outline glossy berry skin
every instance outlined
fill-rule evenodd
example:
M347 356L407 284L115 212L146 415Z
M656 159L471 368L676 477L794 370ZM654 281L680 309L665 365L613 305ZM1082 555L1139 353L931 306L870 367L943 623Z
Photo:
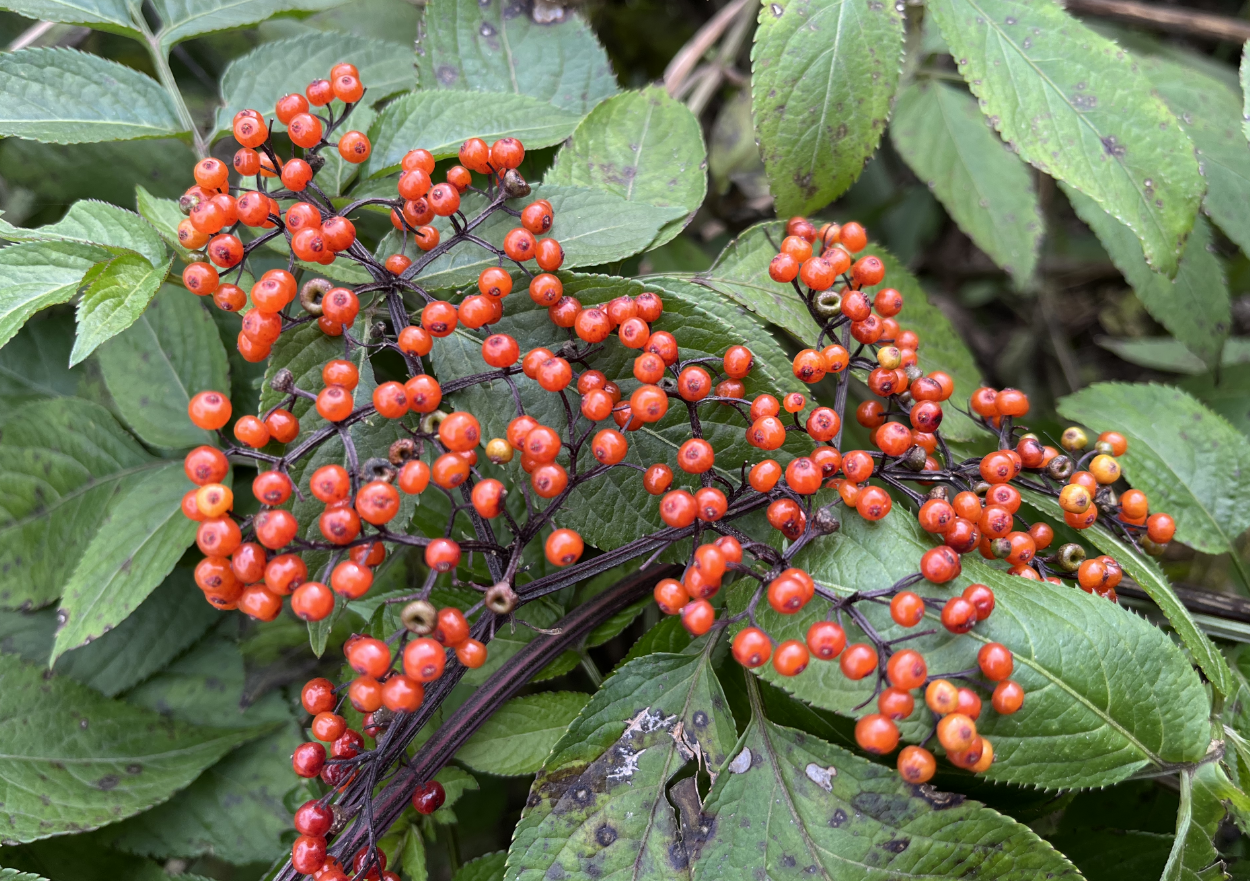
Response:
M878 659L876 650L866 643L857 643L848 647L841 655L840 666L843 673L848 678L856 681L864 678L877 669Z
M992 706L998 714L1009 715L1015 713L1022 707L1024 700L1024 689L1012 680L1004 680L995 687L991 700Z
M296 775L306 778L317 777L325 765L326 755L325 747L321 743L307 742L298 746L293 754L292 765Z
M412 798L412 805L417 812L423 815L428 815L432 814L445 803L446 794L444 788L440 782L431 780L419 785L414 792Z
M977 608L969 601L961 596L952 598L944 605L941 614L941 620L944 627L952 633L965 633L972 629L977 620Z
M910 784L917 785L928 782L934 775L936 771L936 762L932 754L922 747L910 745L905 747L900 751L897 763L897 768L901 777Z
M715 620L715 612L710 603L701 599L692 601L681 610L681 618L683 626L694 636L701 636L710 630Z
M911 649L904 649L891 655L887 663L887 677L891 684L900 689L908 690L921 687L925 682L927 675L927 667L921 653Z
M898 746L899 734L897 727L892 720L881 714L870 714L858 720L855 727L855 733L856 741L861 748L870 753L880 755L888 754Z
M1014 665L1012 652L1000 643L987 643L980 648L977 657L978 664L983 674L992 681L997 682L1007 679L1011 675Z
M756 627L748 627L738 633L734 638L732 645L732 654L738 663L749 668L757 668L768 662L772 652L772 642L763 631Z
M891 616L895 623L904 627L914 627L923 619L925 607L922 598L912 591L903 591L892 598L890 604Z
M777 648L773 656L773 667L782 676L796 676L803 672L809 664L810 654L808 649L803 642L793 639L782 642Z

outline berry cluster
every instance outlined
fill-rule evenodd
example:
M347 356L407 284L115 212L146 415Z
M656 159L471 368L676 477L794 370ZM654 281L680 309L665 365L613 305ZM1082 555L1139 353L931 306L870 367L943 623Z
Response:
M747 668L770 663L781 676L799 675L812 660L834 661L852 681L873 677L877 710L857 722L856 739L869 752L888 754L899 745L897 721L911 717L919 689L936 722L929 739L899 752L899 773L916 784L932 778L937 761L925 745L934 737L954 765L983 772L993 760L993 746L975 730L984 691L997 713L1015 713L1024 701L1009 649L994 642L981 648L976 669L933 675L919 652L903 644L930 629L886 641L861 610L882 603L900 628L917 629L929 609L951 633L965 633L995 609L991 588L973 583L951 598L923 596L912 587L949 584L960 575L962 553L1006 560L1018 576L1059 580L1051 571L1078 572L1079 585L1113 595L1120 568L1107 557L1082 562L1075 544L1045 558L1054 530L1020 518L1020 486L1060 497L1067 510L1078 490L1133 542L1145 528L1148 550L1172 536L1166 515L1146 516L1145 496L1132 490L1113 497L1124 438L1104 434L1087 472L1014 425L1029 407L1020 391L977 390L970 407L999 438L999 452L961 462L954 459L940 433L943 408L956 390L949 374L919 369L920 337L897 323L904 297L882 284L886 271L860 226L790 221L769 275L791 286L822 330L793 360L794 376L833 401L811 403L803 393L746 395L755 357L745 345L730 345L720 357L684 357L653 291L586 305L564 291L555 209L542 198L514 207L531 189L517 170L525 155L520 141L468 139L438 185L435 156L418 148L404 156L395 199L369 197L337 210L317 185L321 148L334 145L349 162L368 157L369 140L355 131L327 143L364 93L354 67L342 63L305 93L281 98L275 110L301 154L281 163L261 115L245 110L235 119L236 170L257 184L235 200L224 164L203 159L188 194L184 244L209 250L183 272L186 288L244 315L238 350L251 361L266 358L282 331L311 322L343 343L343 356L323 364L320 389L299 388L289 370L274 371L269 384L282 397L268 412L235 418L225 392L201 391L188 406L192 423L219 434L221 449L203 445L187 455L184 514L198 522L196 582L210 603L266 622L281 614L286 596L295 617L316 622L372 589L375 567L398 548L421 549L427 572L421 588L386 602L403 603L400 630L386 639L354 634L342 648L355 677L340 685L314 678L302 690L312 736L292 757L297 775L322 781L327 790L297 812L292 868L326 881L349 876L327 840L352 822L365 846L352 856L356 877L391 878L377 844L372 794L461 674L485 663L489 639L521 604L689 539L692 548L684 575L655 584L655 601L696 636L734 626L733 656ZM839 595L794 564L803 547L840 529L839 507L871 521L887 517L898 498L915 506L920 525L942 542L922 555L917 572L884 589ZM664 527L608 552L588 551L580 534L555 522L570 494L616 468L636 469ZM492 263L458 304L430 295L417 280L434 259L460 245L486 250ZM497 328L518 273L551 323L552 343L523 353L517 340ZM454 393L488 382L502 383L516 408L503 437L486 438L478 414L442 407ZM379 261L357 240L350 214L379 205L418 250ZM458 327L480 336L483 372L454 377L430 375L423 359ZM671 462L629 462L632 431L667 418L690 426ZM293 470L331 438L343 445L343 464L324 465L308 474L308 493L322 505L313 526L292 514ZM410 534L397 519L404 496L443 493L452 512L441 535ZM288 266L262 274L248 294L221 279L213 265L241 273L254 249L281 235L290 246ZM764 454L755 462L720 462L701 426L711 416L741 420L747 442ZM777 643L755 620L759 602L790 616L817 599L828 612L800 639ZM842 451L842 428L852 372L865 377L871 397L855 410L875 449ZM361 358L389 349L403 359L408 378L379 383L367 400L357 400ZM383 457L359 461L349 427L366 419L390 421L399 436ZM237 518L227 478L231 459L254 464L257 515ZM350 288L301 275L342 256L361 266L373 280ZM713 600L727 579L755 585L744 611L720 616ZM439 578L481 595L469 608L435 607L429 599ZM423 814L437 809L445 796L437 782L412 779L412 805ZM565 417L545 426L525 409L532 392L555 396ZM474 233L485 219L502 211L519 222L497 245ZM555 571L530 579L522 555L538 541ZM750 536L734 523L761 509L778 537ZM618 346L635 353L629 377L601 371ZM461 564L465 554L481 555L493 583L476 585ZM306 400L324 423L305 430L292 410ZM479 215L466 218L460 200L469 191L485 203ZM323 571L310 574L305 552L329 553ZM456 518L468 518L475 538L454 540ZM235 234L239 222L259 230L245 245ZM346 704L364 716L359 732L349 727ZM1085 438L1069 431L1064 449L1084 448ZM429 225L436 215L448 219L450 235ZM865 640L847 645L851 625Z

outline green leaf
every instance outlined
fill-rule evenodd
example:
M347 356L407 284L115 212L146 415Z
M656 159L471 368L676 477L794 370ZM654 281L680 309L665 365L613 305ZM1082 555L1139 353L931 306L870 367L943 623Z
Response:
M1207 554L1227 553L1250 524L1250 513L1243 501L1250 490L1250 441L1184 391L1154 384L1098 383L1060 400L1057 408L1064 418L1080 422L1097 431L1117 430L1129 438L1129 449L1120 460L1129 483L1147 493L1152 511L1165 511L1177 521L1176 539Z
M0 110L0 135L61 144L162 137L184 131L171 97L154 79L117 62L66 48L30 48L0 55L0 88L6 99Z
M989 129L974 100L965 91L936 80L910 85L899 94L890 131L893 144L918 177L928 185L959 226L995 263L1010 273L1019 287L1032 276L1045 226L1029 172L1016 155Z
M536 24L528 8L469 0L440 0L426 6L423 37L418 40L417 60L423 89L460 90L519 94L532 97L581 116L600 101L616 93L617 85L610 61L590 27L567 7L559 21Z
M926 596L949 596L975 581L992 588L997 601L993 615L966 635L952 635L940 626L935 609L919 627L937 631L907 643L924 654L932 675L974 668L976 653L985 642L999 642L1014 652L1014 678L1027 692L1021 711L1004 717L989 709L988 693L981 692L986 708L978 720L978 730L993 742L996 758L985 779L1050 789L1103 786L1120 781L1145 766L1198 761L1210 742L1209 701L1190 663L1166 635L1132 613L1074 588L1018 579L965 556L962 577L944 587L924 584ZM795 560L818 582L838 594L886 588L917 570L920 557L932 544L908 513L897 511L875 524L853 516L844 518L840 532L806 547ZM814 662L802 676L783 678L768 665L756 672L763 678L813 705L851 716L864 714L854 708L872 696L871 681L850 682L835 664ZM803 638L807 628L825 613L814 602L798 614L782 617L770 609L757 609L760 626L776 639ZM886 641L910 633L892 622L886 607L873 605L860 609ZM919 716L903 724L904 738L915 741L929 733ZM749 595L739 587L731 593L732 611L741 608Z
M497 851L476 858L463 863L453 876L452 881L503 881L507 851ZM409 871L406 864L405 871Z
M1121 539L1100 522L1082 532L1099 550L1114 557L1128 574L1152 599L1178 634L1209 681L1219 694L1229 696L1233 694L1235 683L1225 658L1202 631L1176 595L1170 583L1157 563ZM1037 492L1025 489L1021 494L1025 502L1056 522L1063 521L1063 510L1055 499Z
M709 660L714 640L705 640L686 655L653 654L628 663L607 679L556 746L535 781L509 850L506 881L534 881L547 875L579 880L621 874L635 878L685 877L686 864L676 820L665 791L671 778L694 758L714 774L725 761L736 739L734 723Z
M61 398L28 403L7 416L0 438L0 479L5 490L0 522L0 607L42 607L56 598L114 503L153 471L166 465L145 452L102 406L75 398Z
M685 105L669 97L663 86L652 86L645 89L621 94L600 103L579 125L570 140L563 145L543 180L547 183L603 189L630 201L683 208L688 216L666 225L652 244L653 248L674 238L704 200L707 188L706 155L700 123Z
M1172 277L1204 189L1191 143L1128 52L1077 22L1054 0L936 0L928 6L984 113L1020 156L1044 172L1079 189L1132 230L1140 240L1150 267Z
M513 698L503 704L457 752L456 758L474 770L497 775L529 775L539 771L552 748L589 700L589 695L575 692L545 692Z
M8 183L23 186L46 200L68 205L83 199L98 199L128 207L133 205L136 185L141 184L156 196L175 199L187 189L187 171L199 159L191 147L176 138L159 138L150 140L71 144L41 144L35 141L10 139L0 142L0 173ZM99 173L100 168L108 168L108 174Z
M146 444L157 448L180 449L214 442L211 434L191 424L186 411L191 397L204 390L230 390L227 355L211 316L200 300L179 286L167 285L133 325L99 349L99 362L105 383L121 417Z
M429 875L426 862L426 851L423 837L420 827L414 824L409 826L404 835L402 849L399 855L399 860L405 873L411 881L426 881ZM471 871L469 866L478 861L471 861L461 866L453 880L459 878L461 872ZM499 875L502 876L502 860L499 869Z
M265 43L231 62L222 75L220 86L224 104L217 112L216 122L218 135L229 135L234 115L242 109L257 109L270 120L276 101L288 93L301 93L310 81L325 77L332 66L344 59L351 59L359 70L369 104L374 104L395 93L416 88L416 77L412 67L412 46L341 33L324 33ZM357 119L357 110L347 122L347 129L368 130ZM286 128L274 118L274 130L281 131Z
M528 151L557 144L572 134L581 118L579 114L558 108L544 101L523 95L449 91L419 91L402 96L384 108L368 133L372 144L371 156L362 165L361 176L372 177L397 169L404 155L416 147L426 148L439 159L457 155L460 146L468 137L480 137L489 144L498 138L513 137L520 139Z
M565 252L564 269L601 265L621 260L647 248L664 225L685 215L681 208L655 206L626 200L604 190L543 184L534 188L532 196L516 201L519 206L540 198L546 198L553 206L555 219L550 234L559 241ZM458 247L435 259L419 276L418 281L429 290L474 284L483 269L499 264L498 258L477 246ZM493 242L499 241L516 223L515 217L498 211L474 231L477 236ZM487 204L481 196L462 200L462 209L470 218ZM436 218L434 225L444 237L452 234L449 222L443 218Z
M1250 436L1250 366L1242 363L1231 367L1227 365L1216 375L1207 374L1182 381L1178 386L1196 397L1212 410L1226 419L1244 435ZM3 359L0 351L0 371L3 371Z
M1243 132L1248 140L1250 140L1250 40L1243 47L1242 57L1239 72L1239 78L1243 93Z
M123 878L127 881L169 881L169 876L154 862L105 848L96 842L94 836L75 837L70 847L65 840L50 840L17 847L6 846L0 856L5 862L39 874L53 881L112 881ZM184 875L179 877L179 881L201 881L197 876Z
M108 260L110 256L106 251L93 247L70 243L38 243L12 246L0 249L0 346L4 345L34 313L49 306L67 302L74 297L86 272L99 261Z
M226 753L255 736L253 731L200 728L162 719L156 714L107 698L64 677L46 677L43 669L5 654L0 657L0 716L8 720L5 753L0 759L0 816L6 825L5 840L21 842L92 829L132 815L165 800Z
M196 525L181 513L181 499L188 486L181 462L171 461L132 484L127 493L114 504L64 587L58 615L61 622L53 649L52 661L64 653L102 635L125 619L169 573L195 537Z
M455 804L465 792L479 790L479 785L476 779L469 773L454 765L447 765L438 771L434 779L444 787L446 799L444 803L431 817L434 821L448 825L454 824L458 821L453 809Z
M81 371L70 371L68 364L74 333L72 315L62 314L29 321L17 335L0 349L0 378L4 382L5 395L16 403L23 398L67 396L76 392Z
M197 35L256 24L280 12L321 10L339 5L344 0L153 0L152 4L163 25L157 35L161 50L167 53L177 43Z
M47 881L43 877L32 873L22 872L15 869L4 868L0 868L0 881Z
M890 3L861 3L850 0L781 0L761 6L752 54L752 105L757 137L778 215L807 214L824 206L851 187L874 152L884 132L898 78L903 47L903 23L899 8Z
M1221 263L1212 251L1210 228L1204 217L1196 218L1193 230L1188 239L1174 280L1151 270L1132 231L1098 206L1093 200L1066 185L1060 184L1078 215L1096 234L1114 263L1129 283L1149 313L1211 369L1220 362L1221 349L1232 325L1229 295Z
M1241 97L1232 85L1194 66L1155 56L1148 56L1142 60L1143 69L1174 114L1182 129L1192 139L1198 158L1199 168L1206 180L1206 192L1202 205L1211 218L1244 252L1250 253L1250 153L1244 132L1237 126L1242 114Z
M98 271L90 274L84 281L89 281L78 304L78 332L70 360L71 367L81 362L100 345L130 327L142 314L164 281L172 265L172 257L162 266L155 268L142 256L135 254L116 256Z
M138 212L157 232L162 239L175 250L179 257L185 262L192 262L191 252L182 245L178 238L178 226L185 218L180 209L176 200L161 198L152 194L139 184L135 189Z
M1098 345L1131 363L1159 370L1187 374L1201 374L1207 370L1203 362L1179 341L1169 337L1123 338L1099 337L1095 340ZM1226 367L1250 363L1250 337L1231 337L1226 340L1221 356L1221 364Z
M288 723L279 731L242 746L205 771L192 784L169 801L112 828L114 845L123 850L161 859L207 855L236 864L265 862L282 849L282 835L290 828L291 818L282 798L295 784L289 769L289 757L304 738L294 724Z
M737 746L732 763L720 774L703 808L705 836L692 843L692 878L743 879L803 874L826 878L906 878L970 876L1000 879L1080 878L1071 864L1027 827L970 799L904 783L893 768L873 763L835 745L764 718L755 697L751 722Z
M32 19L90 26L97 30L103 30L139 38L128 2L124 0L6 0L5 9Z
M0 219L0 238L15 242L62 241L102 247L120 255L129 251L141 255L155 268L164 267L168 261L168 255L160 236L154 228L139 215L105 202L83 200L73 203L62 219L55 223L32 229L18 228Z

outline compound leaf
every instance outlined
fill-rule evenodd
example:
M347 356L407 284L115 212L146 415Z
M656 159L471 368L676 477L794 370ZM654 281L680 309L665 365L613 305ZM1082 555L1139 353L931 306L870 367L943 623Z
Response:
M1149 313L1210 368L1219 364L1223 347L1232 325L1231 306L1222 264L1211 250L1211 230L1205 218L1199 216L1187 241L1174 280L1151 270L1132 231L1097 205L1094 200L1065 184L1060 184L1077 214L1095 233L1117 268L1129 283Z
M418 46L421 88L511 93L530 96L581 116L600 101L616 93L617 86L609 58L586 22L566 7L558 20L537 23L528 8L515 6L504 0L444 0L427 5L424 20L425 33Z
M0 513L0 605L10 608L43 606L56 598L116 500L165 463L147 454L104 407L76 398L57 398L28 403L8 415L0 439L0 477L6 490Z
M1148 263L1157 271L1173 276L1204 189L1191 143L1162 100L1154 95L1149 82L1125 50L1081 24L1053 0L937 0L928 6L984 113L1020 156L1044 172L1081 190L1134 232L1141 241Z
M675 237L695 210L702 204L707 189L706 154L699 122L685 105L670 98L662 86L652 86L640 91L631 91L607 99L594 108L560 150L544 179L546 183L603 189L630 201L683 208L688 217L666 225L651 246L655 247Z
M457 752L456 758L474 770L497 775L529 775L539 771L552 748L589 700L589 695L575 692L544 692L514 698L503 704Z
M1011 274L1018 286L1028 281L1034 269L1044 229L1044 224L1029 172L1016 155L989 129L975 102L965 91L934 79L909 86L900 92L890 130L892 143L919 178L926 183L959 226L995 263Z
M884 133L892 99L898 80L903 44L903 21L898 7L890 3L867 3L850 0L779 0L761 5L752 56L752 109L758 142L778 215L806 214L820 208L847 190L859 176Z
M726 771L721 772L703 808L705 836L693 843L692 878L737 881L802 874L828 879L847 877L881 878L968 877L1003 879L1080 878L1074 866L1026 826L963 796L939 792L930 786L911 786L903 782L893 768L872 762L814 736L767 720L755 699L752 718Z
M87 271L99 262L110 260L110 253L99 248L72 243L32 243L0 248L0 347L8 342L33 313L50 306L67 302L75 296Z
M270 119L275 102L286 94L302 92L310 81L325 77L332 66L349 57L359 70L369 104L374 104L395 93L412 89L416 84L411 47L398 42L390 42L337 32L329 33L311 33L290 39L264 43L252 51L232 61L222 75L220 88L224 103L217 113L217 134L230 134L235 113L244 109L257 109ZM347 124L348 128L362 129L354 111ZM274 118L274 129L282 132L286 128Z
M179 286L169 285L161 291L135 323L101 348L98 355L104 381L122 419L147 445L168 449L181 449L212 442L211 434L191 424L186 412L191 396L205 390L230 390L227 354L211 316L197 298Z
M678 823L665 791L671 778L693 758L714 772L724 763L736 738L733 719L710 663L711 640L702 642L685 654L653 654L627 663L607 679L556 746L534 782L509 852L505 881L532 881L550 874L578 880L616 876L653 879L685 875L686 860L678 834Z
M185 131L171 98L156 80L117 62L67 48L30 48L0 55L0 90L6 97L0 108L0 135L62 144L163 137Z
M154 268L143 256L131 253L115 257L97 270L91 270L83 280L88 283L78 304L77 314L78 332L70 358L70 366L80 363L100 345L128 328L139 318L159 289L172 265L172 256L163 265Z
M26 842L60 834L85 831L123 819L169 798L229 751L256 736L255 729L227 730L197 727L162 719L157 714L104 697L66 677L46 677L43 669L11 655L0 655L0 713L7 731L5 754L0 760L0 813L7 841Z
M1184 391L1156 384L1098 383L1059 400L1058 408L1062 417L1083 423L1096 431L1117 430L1129 439L1128 451L1120 460L1129 483L1147 493L1152 511L1166 511L1176 520L1176 539L1207 554L1229 553L1235 540L1250 526L1250 512L1243 503L1250 489L1250 441L1223 419Z
M125 0L6 0L5 9L32 19L89 26L93 28L136 37L140 36L134 22L130 6Z
M373 151L360 170L363 177L371 177L397 169L404 155L416 147L427 149L438 159L455 156L466 138L479 137L489 144L498 138L513 137L520 139L528 151L559 143L572 134L581 118L580 114L561 109L537 98L515 94L447 91L419 91L402 96L383 109L369 131Z

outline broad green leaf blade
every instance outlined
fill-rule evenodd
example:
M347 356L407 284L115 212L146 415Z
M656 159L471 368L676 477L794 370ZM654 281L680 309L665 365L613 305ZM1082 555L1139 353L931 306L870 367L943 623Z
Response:
M15 406L33 398L68 396L76 393L82 371L71 371L68 366L69 354L73 342L74 328L72 316L67 314L49 316L28 322L17 335L0 349L0 382L3 382L4 396Z
M1098 523L1082 532L1099 550L1114 557L1128 574L1152 599L1178 634L1216 691L1221 695L1230 696L1234 693L1235 684L1227 663L1223 656L1211 641L1198 627L1189 612L1181 602L1158 564L1122 540L1103 524ZM1052 497L1026 489L1021 493L1025 502L1057 523L1063 521L1063 511Z
M463 863L453 877L452 881L503 881L507 851L497 851L476 858ZM405 863L405 871L410 871Z
M55 223L32 229L17 228L0 219L0 238L15 242L62 241L102 247L119 254L129 250L140 254L155 268L166 266L168 254L159 234L144 218L135 213L104 202L83 200L74 203L62 219Z
M169 798L226 753L255 736L255 731L200 728L161 719L157 714L106 698L64 677L46 678L44 669L9 655L0 655L0 716L6 720L5 754L0 760L0 818L6 824L5 840L25 842L60 834L90 830L137 813Z
M185 218L180 209L176 200L161 198L150 193L142 186L135 186L137 211L157 232L162 239L175 250L179 257L185 262L194 262L190 251L181 245L177 234L178 226Z
M591 28L566 6L562 20L536 24L528 7L516 7L502 1L482 3L477 0L442 0L426 6L423 37L419 40L417 58L422 88L524 94L580 115L618 90L610 61Z
M192 168L198 157L188 144L173 137L137 141L109 141L80 144L41 144L32 140L8 139L0 143L0 173L8 183L21 185L44 198L67 205L86 198L103 200L121 206L132 207L136 185L141 184L156 196L175 199L187 189L187 169ZM99 174L100 168L108 168L109 174Z
M111 255L98 248L70 243L38 243L12 246L0 249L0 346L4 346L34 313L49 306L67 302L74 297L86 272L98 262L108 260Z
M710 269L693 277L692 281L738 303L786 331L804 346L814 342L820 330L793 287L775 282L768 276L768 266L784 237L784 223L771 221L751 227L728 245ZM971 389L981 385L980 372L972 355L949 320L931 303L917 279L892 255L873 241L863 252L878 255L887 269L882 285L867 289L871 296L879 287L893 287L904 295L904 308L897 318L901 328L915 330L922 340L921 367L926 370L943 370L953 377L958 388ZM965 441L985 437L985 433L963 414L948 408L941 429L949 439ZM831 377L823 381L830 388L835 380Z
M339 5L344 0L153 0L153 6L162 23L161 28L157 35L162 50L166 53L177 43L200 34L246 26L260 22L280 12L322 10Z
M565 252L564 269L601 265L624 259L646 249L665 224L684 216L683 209L628 201L604 190L543 184L533 188L532 196L513 202L519 208L536 199L545 198L553 205L555 220L549 234L559 241ZM428 291L474 284L483 269L499 264L498 258L480 248L459 247L435 259L420 275L420 282ZM476 229L475 234L489 241L501 241L506 232L515 226L516 217L498 212ZM473 196L462 201L462 209L470 218L486 204L482 197ZM434 225L444 237L453 234L446 218L436 218Z
M1208 374L1181 381L1179 387L1195 396L1216 413L1222 416L1244 435L1250 436L1250 365L1238 364L1231 367L1227 365L1215 376ZM0 365L4 360L0 356Z
M932 675L970 669L981 646L995 640L1014 652L1014 678L1027 693L1022 709L1012 716L999 716L989 707L988 692L980 692L986 704L977 726L994 744L995 762L986 773L986 779L1051 789L1105 786L1119 781L1145 766L1198 761L1210 742L1209 701L1187 658L1167 636L1132 613L1076 589L1011 577L968 556L963 559L963 576L946 586L925 585L926 596L949 596L975 581L990 586L997 600L993 615L966 635L952 635L940 626L935 609L918 628L937 631L908 644L924 653ZM906 511L896 511L876 524L845 516L840 532L805 548L795 563L838 594L885 588L917 570L920 556L933 544ZM853 709L872 695L871 681L849 682L836 665L814 661L802 675L783 679L769 665L759 670L763 678L809 703L855 718L867 711ZM825 613L813 602L799 614L783 617L768 609L757 611L761 626L776 639L803 638L807 628ZM909 633L892 622L886 607L872 605L861 610L887 641ZM928 733L923 708L903 725L905 739L916 740ZM731 594L737 608L746 601L739 590Z
M419 91L403 96L386 106L369 130L373 153L362 165L361 176L371 177L397 169L404 155L416 147L426 148L437 158L455 157L463 141L471 137L480 137L489 144L498 138L513 137L520 139L528 151L559 143L573 133L582 116L528 96L497 93L470 93L455 91Z
M418 826L410 824L403 837L402 848L398 855L398 861L411 881L426 881L429 876L426 860L426 851L422 832ZM480 866L474 865L492 859L491 872L486 878L502 878L506 852L498 852L497 857L493 854L464 863L453 877L453 881L460 881L462 875L468 879L477 879ZM494 863L497 863L497 870L494 870Z
M711 643L705 641L684 655L653 654L624 665L606 681L557 745L535 781L508 854L506 881L534 881L548 876L580 881L603 878L652 879L687 877L687 864L673 810L665 793L670 779L693 759L714 772L724 764L736 738L733 720L710 663Z
M165 463L147 454L103 407L77 398L60 398L26 404L7 417L0 438L0 480L5 488L3 505L0 509L0 604L7 608L43 606L56 599L116 499Z
M503 704L457 752L456 759L475 770L498 775L529 775L539 771L552 748L589 700L589 695L564 691L541 693L517 697Z
M184 131L171 98L155 80L120 63L70 49L54 48L30 48L0 55L0 90L6 97L0 109L0 135L62 144L163 137Z
M1130 363L1159 370L1184 374L1201 374L1207 372L1204 363L1179 341L1169 337L1118 338L1102 337L1096 339L1097 344ZM1221 357L1221 365L1226 368L1250 363L1250 337L1230 337L1225 342Z
M165 666L199 639L212 625L221 623L221 612L206 602L197 602L193 572L189 567L177 567L127 618L103 636L60 657L54 667L56 673L66 675L111 697L131 688ZM38 660L46 662L54 638L53 627L48 628L47 652ZM41 613L56 618L52 609Z
M64 589L58 614L62 624L56 635L52 659L99 636L121 623L168 575L183 552L194 540L197 525L181 513L181 498L188 488L181 461L171 461L134 483L124 497L118 500L90 543Z
M898 78L903 47L903 22L899 8L890 3L864 3L851 0L778 0L761 6L752 54L752 106L757 138L778 215L805 214L819 209L846 191L860 174L883 136Z
M230 391L227 355L214 322L199 299L179 286L170 285L160 292L134 324L102 347L98 354L102 375L118 412L130 428L149 446L168 449L182 449L214 441L211 434L190 424L187 409L191 396L205 390Z
M1207 554L1227 553L1250 524L1250 512L1244 503L1250 488L1250 440L1184 391L1154 384L1098 383L1060 400L1058 408L1062 417L1083 423L1096 431L1121 431L1129 440L1128 451L1120 460L1129 483L1147 493L1152 511L1164 511L1176 519L1178 540Z
M32 19L90 26L95 29L128 35L137 39L141 36L135 25L132 12L126 0L6 0L5 9Z
M1149 313L1210 368L1220 363L1221 350L1232 325L1230 300L1222 265L1211 249L1211 229L1204 217L1195 218L1194 228L1186 243L1174 280L1151 270L1132 231L1098 206L1093 200L1067 185L1060 184L1077 214L1095 233L1114 263L1129 283Z
M276 101L288 93L302 93L310 81L326 77L333 64L348 58L359 70L369 104L374 104L395 93L415 89L416 77L412 67L412 46L335 32L309 35L262 44L252 51L232 61L222 75L220 89L225 104L217 111L217 134L230 134L234 115L242 109L256 109L270 119ZM368 130L357 119L357 110L346 122L346 129ZM274 118L274 130L281 131L286 128Z
M244 745L202 773L188 788L176 794L170 801L114 827L114 845L126 851L162 859L206 855L235 864L266 862L283 849L281 837L290 827L292 817L283 803L283 795L293 787L288 759L303 739L295 725L289 724L280 731Z
M130 327L142 314L164 281L172 265L172 257L161 266L155 268L144 258L136 254L124 254L114 258L97 274L93 274L79 302L77 312L78 332L70 359L71 366L81 362L100 345Z
M721 772L703 808L706 837L687 845L693 850L692 878L732 881L783 877L904 879L970 877L999 879L1080 878L1074 866L1027 827L972 800L904 783L892 767L876 764L804 732L774 724L756 711L728 769Z
M1245 252L1250 252L1250 146L1238 123L1242 116L1242 96L1228 83L1194 66L1155 56L1147 56L1142 62L1145 72L1177 118L1182 129L1192 140L1198 156L1199 169L1206 179L1206 193L1203 199L1204 209L1215 223Z
M43 877L32 873L22 872L15 869L5 868L0 868L0 881L47 881Z
M936 0L928 6L984 113L1022 157L1044 172L1079 189L1132 230L1140 240L1148 263L1156 270L1172 277L1201 199L1203 184L1190 141L1128 53L1075 20L1054 0Z
M1019 158L989 129L974 100L965 92L936 79L907 86L899 95L890 129L892 143L915 173L928 185L962 230L1021 286L1033 273L1045 226L1029 172Z
M624 93L600 103L579 125L572 137L561 149L543 180L547 183L603 189L630 201L683 208L690 217L702 203L707 191L706 152L698 119L681 103L670 98L662 86L652 86L643 90ZM656 248L676 236L689 218L666 225L652 245Z

